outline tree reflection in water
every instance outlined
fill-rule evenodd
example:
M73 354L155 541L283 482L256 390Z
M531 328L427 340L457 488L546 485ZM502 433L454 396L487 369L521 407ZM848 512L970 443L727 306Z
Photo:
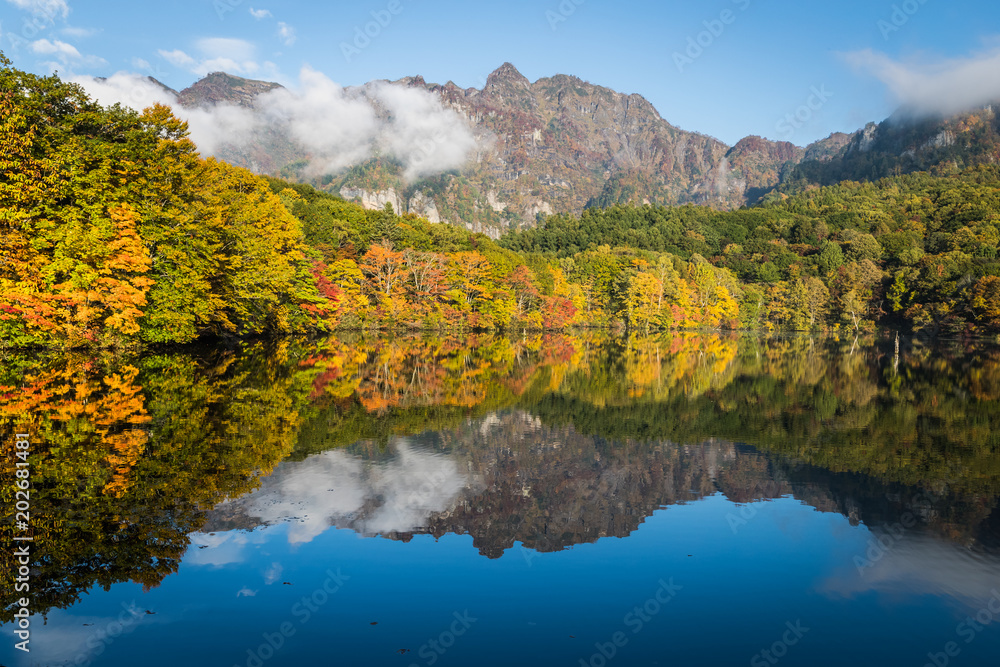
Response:
M406 541L415 534L470 534L479 552L493 559L519 543L532 550L553 551L608 536L626 537L658 508L720 493L740 504L792 495L822 511L835 511L880 530L909 515L916 519L893 552L893 568L916 568L943 549L972 547L996 562L1000 471L1000 352L988 345L908 345L895 366L891 342L701 334L618 338L586 333L574 336L365 339L343 338L314 343L297 341L135 356L30 354L8 356L0 369L0 431L3 480L14 477L14 432L31 434L34 611L72 606L87 589L132 580L152 588L177 569L194 535L296 519L290 538L304 543L332 525ZM9 551L0 561L5 621L10 621L15 597ZM887 560L872 563L869 585L892 586L893 575ZM5 482L3 533L12 531L12 486ZM962 590L978 583L973 583L941 579L932 585ZM829 589L845 595L858 593L842 581L830 580ZM934 500L914 507L915 496Z

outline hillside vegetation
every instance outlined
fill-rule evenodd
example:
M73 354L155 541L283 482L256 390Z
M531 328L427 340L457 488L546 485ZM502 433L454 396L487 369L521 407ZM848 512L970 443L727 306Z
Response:
M510 234L497 243L485 236L386 209L375 212L305 185L258 177L243 169L199 156L183 124L163 105L138 112L95 104L78 86L17 71L4 58L0 74L0 346L115 347L261 335L308 334L336 329L511 330L596 326L648 330L688 328L869 329L882 324L932 331L994 332L1000 325L1000 264L996 261L1000 216L1000 168L982 166L944 176L916 174L868 184L844 183L788 197L776 194L763 206L726 213L700 207L620 206L546 218L538 229Z

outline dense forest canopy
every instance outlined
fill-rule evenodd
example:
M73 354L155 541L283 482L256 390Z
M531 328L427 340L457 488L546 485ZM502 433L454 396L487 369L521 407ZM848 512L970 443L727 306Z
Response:
M929 331L996 330L999 313L1000 263L997 259L1000 218L1000 166L980 166L949 175L912 174L871 183L844 182L834 186L812 189L792 197L776 194L761 206L732 212L720 212L701 207L616 207L588 210L581 216L550 216L539 228L505 236L501 244L515 251L548 253L570 267L610 247L625 255L644 254L648 262L668 256L672 261L707 262L732 274L739 282L742 326L773 326L785 329L804 329L840 326L855 329L885 324ZM586 268L569 274L586 280Z
M640 330L703 328L863 331L883 325L933 333L993 333L1000 329L1000 166L984 166L934 175L919 173L868 183L845 182L789 196L775 192L757 207L727 213L700 207L619 206L545 218L536 229L511 233L500 240L386 209L373 211L306 186L263 177L198 154L184 124L162 105L139 111L95 104L78 85L15 70L5 58L0 66L0 347L123 347L214 338L318 333L338 329L368 330L409 329L444 331L553 330L584 326Z

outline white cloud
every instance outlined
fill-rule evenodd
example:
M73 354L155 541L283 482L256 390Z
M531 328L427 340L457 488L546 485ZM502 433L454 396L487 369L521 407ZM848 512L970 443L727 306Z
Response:
M83 57L76 47L59 40L51 41L47 39L41 39L31 43L31 49L35 54L54 55L71 59L80 59Z
M281 577L283 570L283 566L278 562L273 562L264 575L264 580L266 585L271 585L277 582Z
M833 573L820 587L820 591L849 598L874 593L896 596L907 595L929 595L946 598L971 610L982 609L997 587L996 574L1000 565L1000 559L994 554L973 551L965 546L944 541L937 537L912 531L898 536L876 528L867 544L877 544L879 539L887 540L890 545L875 561L864 561L865 566L860 572L854 567Z
M150 63L144 59L136 57L132 59L132 64L136 69L144 71L149 71L153 69Z
M100 32L100 30L92 28L87 28L67 26L58 31L65 36L80 39L88 38L94 36Z
M253 60L257 49L254 44L246 40L231 38L216 38L202 38L195 43L197 48L206 58L228 58L238 61Z
M257 595L258 590L252 590L245 586L237 592L236 597L253 597Z
M91 96L104 105L119 103L137 110L141 110L156 103L171 106L176 115L189 123L190 136L203 156L214 155L223 144L238 144L247 140L259 127L260 120L251 110L233 105L218 105L210 109L186 109L180 106L173 94L138 74L120 72L104 80L98 80L91 77L78 77L72 80L83 86Z
M103 105L110 106L116 104L121 104L137 110L141 110L156 103L171 105L176 103L176 99L171 93L142 76L135 74L119 72L103 80L98 80L92 77L75 77L70 80L83 86L90 96Z
M467 122L454 111L444 108L440 98L424 90L381 83L374 86L375 98L391 112L392 121L386 128L381 139L384 150L397 156L406 166L405 177L410 180L461 166L476 146L476 140Z
M241 147L253 145L263 133L279 132L312 157L312 175L331 174L368 159L377 152L396 155L404 165L406 179L413 179L462 166L477 144L467 121L427 91L382 83L359 89L346 90L321 73L307 67L301 71L298 85L294 88L277 88L257 98L254 109L224 103L210 108L187 109L180 107L172 94L137 74L119 73L101 81L88 77L75 79L103 104L119 103L140 110L157 102L171 106L175 114L189 123L191 138L204 156L216 155L226 146ZM181 50L159 54L176 65L202 73L220 69L236 74L245 73L234 60L197 61ZM148 71L143 60L133 64L142 71ZM271 63L263 63L265 73L277 68Z
M321 173L335 172L372 154L372 146L378 132L378 124L370 105L364 100L348 96L342 87L315 70L305 66L300 74L299 91L280 88L263 95L258 103L269 123L285 127L290 137L301 146L313 151L316 157L316 169Z
M229 531L215 534L193 533L189 534L190 546L184 558L184 564L191 566L201 566L220 567L245 561L247 547L266 543L270 536L265 531Z
M278 22L278 36L286 46L291 46L296 42L297 38L296 32L294 28L283 22Z
M189 69L196 65L196 60L180 49L176 49L172 51L166 51L162 49L158 51L159 55L175 66L180 68Z
M204 60L198 63L191 71L200 76L204 76L212 72L225 72L231 74L244 76L257 75L261 68L257 62L251 60L239 62L230 58L223 57Z
M918 112L951 114L1000 100L1000 46L970 57L932 61L924 60L895 60L887 55L869 49L844 54L844 60L860 71L871 74L884 83L897 102Z
M405 165L405 178L412 179L462 166L476 145L472 131L465 119L452 110L445 108L437 97L427 91L388 84L375 84L361 91L347 91L321 73L307 67L302 69L298 89L277 89L261 97L257 103L271 126L280 125L286 128L290 137L313 156L312 170L314 174L334 173L371 156L378 150L396 155ZM377 115L375 107L387 110L389 118Z
M135 598L127 603L123 600L118 607L112 607L107 616L91 615L76 607L71 611L52 609L46 613L45 623L32 624L31 664L82 664L85 660L96 660L108 644L107 639L113 631L120 640L136 631L148 626L165 623L163 615L148 615L144 613L147 608L137 606Z
M200 76L204 76L212 72L221 71L240 76L277 76L277 67L268 61L262 64L255 61L256 49L254 44L245 40L229 38L204 38L195 43L200 59L193 56L178 48L172 51L159 50L159 54L175 66L189 71Z
M288 539L291 544L307 543L334 525L348 527L364 535L411 531L426 526L431 515L452 508L470 480L454 460L414 448L404 439L397 439L391 445L396 455L389 461L376 463L336 450L317 455L300 462L287 462L280 465L257 492L233 502L242 508L248 516L256 517L267 523L289 522Z
M36 15L43 15L51 19L56 16L67 17L69 13L69 6L65 0L6 0L10 3L23 10L29 11Z
M270 11L265 9L257 10L251 7L248 12L257 20L261 20L265 18L269 18L273 16Z
M33 53L40 55L54 56L59 62L49 62L43 63L51 69L57 69L61 65L67 67L77 66L90 67L98 67L108 64L103 58L91 55L84 55L73 45L57 40L40 39L31 43L30 47Z

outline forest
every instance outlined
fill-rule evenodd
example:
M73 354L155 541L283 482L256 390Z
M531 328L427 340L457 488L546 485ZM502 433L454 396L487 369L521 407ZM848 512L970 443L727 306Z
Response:
M3 57L0 72L0 348L116 348L262 336L313 335L337 330L471 332L564 330L580 326L644 332L694 328L861 332L886 327L931 334L994 335L1000 328L1000 166L911 174L868 183L847 182L788 195L776 191L759 206L726 213L703 207L618 206L544 218L536 228L510 233L497 241L448 224L437 224L390 209L374 211L309 186L263 176L199 155L185 125L161 105L141 111L95 103L78 85L18 71Z

